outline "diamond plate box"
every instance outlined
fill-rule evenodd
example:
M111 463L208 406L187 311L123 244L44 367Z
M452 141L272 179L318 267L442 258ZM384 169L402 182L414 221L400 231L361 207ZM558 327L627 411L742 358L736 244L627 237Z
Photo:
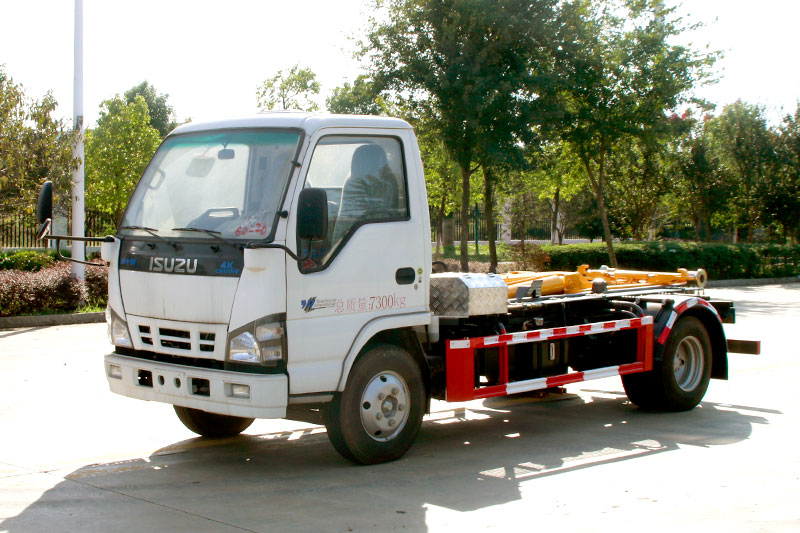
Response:
M430 308L436 316L459 318L482 315L505 314L507 310L508 289L506 283L499 277L493 274L458 273L431 274Z

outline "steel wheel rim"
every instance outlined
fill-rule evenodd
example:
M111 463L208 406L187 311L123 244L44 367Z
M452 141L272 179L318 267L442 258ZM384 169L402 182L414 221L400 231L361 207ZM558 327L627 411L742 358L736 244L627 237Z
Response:
M401 431L407 422L409 409L409 391L405 380L398 374L392 371L384 371L375 375L364 389L359 408L362 425L366 433L375 441L384 442L391 440Z
M674 359L674 373L676 382L679 388L686 392L690 392L694 391L702 380L704 369L704 349L699 339L693 336L688 336L683 338L677 348Z

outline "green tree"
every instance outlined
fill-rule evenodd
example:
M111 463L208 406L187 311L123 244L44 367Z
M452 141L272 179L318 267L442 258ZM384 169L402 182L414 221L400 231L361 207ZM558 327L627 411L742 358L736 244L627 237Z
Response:
M363 51L371 59L371 75L380 85L409 95L420 115L438 116L436 128L449 155L459 168L461 181L461 210L464 215L470 211L470 177L481 166L494 164L493 156L500 153L504 147L514 146L514 140L529 133L529 112L539 106L537 91L544 93L539 72L552 62L539 62L540 58L553 47L549 26L556 17L555 0L478 2L473 0L389 0L374 21ZM468 218L462 215L461 232L461 269L468 271Z
M710 240L712 231L712 221L717 214L724 211L730 199L730 190L722 175L719 159L710 148L710 141L704 127L697 131L687 133L682 142L681 149L678 154L678 167L674 190L675 195L674 204L678 210L688 211L695 229L695 240Z
M170 131L176 127L175 116L173 108L167 103L168 95L164 93L158 94L155 88L145 80L138 85L130 89L124 93L125 101L129 104L133 104L137 96L142 96L146 102L148 107L150 120L149 124L159 131L162 138L166 136Z
M282 110L295 109L307 111L317 111L320 106L312 99L320 93L320 85L316 78L315 73L308 68L301 68L296 64L288 70L281 70L271 78L266 79L257 90L257 101L259 106L268 110Z
M64 212L69 202L71 187L71 174L79 161L73 157L72 151L77 134L61 120L53 116L57 108L57 102L49 92L39 101L26 96L23 87L15 82L0 65L0 214L32 213L42 181L52 180L57 191L63 191L56 198L58 208Z
M615 216L618 222L617 230L621 236L639 241L646 240L649 230L653 229L658 209L664 204L664 196L669 190L676 163L675 152L668 139L643 135L635 137L624 137L616 143L607 159L608 193L608 208Z
M603 237L603 225L598 215L597 202L591 189L587 186L572 198L569 204L569 208L573 217L575 230L581 238L588 238L590 242Z
M623 139L669 127L666 112L689 98L691 89L708 76L708 71L718 55L714 53L701 53L673 43L673 38L685 29L679 19L672 20L673 9L665 9L661 0L608 0L604 1L576 0L565 11L565 26L574 36L564 41L564 60L560 63L565 104L565 113L561 124L563 137L578 155L596 198L611 265L617 266L606 205L607 163L614 146Z
M740 100L724 107L720 115L706 124L715 153L719 159L726 177L733 192L731 205L732 217L735 225L740 220L744 221L748 229L748 241L752 242L756 225L761 220L764 209L762 200L764 188L768 188L768 181L773 174L776 166L775 138L768 128L763 107L745 103ZM733 238L736 240L736 230Z
M550 207L551 230L551 244L563 244L563 226L562 222L566 213L564 209L565 203L569 201L585 187L582 178L580 161L567 143L557 140L543 144L540 148L529 153L530 169L522 174L528 176L527 184L515 186L531 190L541 199L547 201Z
M87 132L85 148L86 158L86 204L89 209L112 215L118 223L125 206L137 182L161 141L160 132L150 125L147 103L141 95L136 96L132 103L128 103L118 95L102 103L96 129Z
M387 115L387 105L377 84L364 75L359 75L352 85L347 81L340 87L333 89L332 94L326 99L326 106L331 113L344 114Z
M765 188L765 206L767 217L782 227L784 240L789 239L796 243L800 236L800 100L794 114L787 114L784 119L779 131L777 151L779 168L774 177Z
M436 253L440 254L442 243L446 246L452 245L449 239L445 240L445 220L452 215L456 208L458 199L459 171L446 149L435 127L431 123L437 119L433 117L426 118L409 116L407 119L415 129L424 170L429 208L432 224L436 226L437 232Z

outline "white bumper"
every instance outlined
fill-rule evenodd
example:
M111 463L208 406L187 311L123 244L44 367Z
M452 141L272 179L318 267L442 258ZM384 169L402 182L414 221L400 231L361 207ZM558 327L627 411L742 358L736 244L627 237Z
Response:
M237 372L191 368L155 362L114 354L105 355L105 372L111 391L121 395L144 400L168 403L219 414L251 418L285 418L288 395L288 379L286 375L245 374ZM232 385L245 385L249 387L249 399L232 395ZM140 376L147 376L149 371L150 380L140 380ZM118 367L119 371L112 372L112 366ZM122 377L113 377L118 373Z

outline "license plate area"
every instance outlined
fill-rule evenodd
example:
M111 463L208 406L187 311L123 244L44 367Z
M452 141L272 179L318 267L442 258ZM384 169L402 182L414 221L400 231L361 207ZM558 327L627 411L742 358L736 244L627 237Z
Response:
M153 374L153 386L155 391L166 394L185 396L186 386L187 386L185 374L181 372L157 370Z

